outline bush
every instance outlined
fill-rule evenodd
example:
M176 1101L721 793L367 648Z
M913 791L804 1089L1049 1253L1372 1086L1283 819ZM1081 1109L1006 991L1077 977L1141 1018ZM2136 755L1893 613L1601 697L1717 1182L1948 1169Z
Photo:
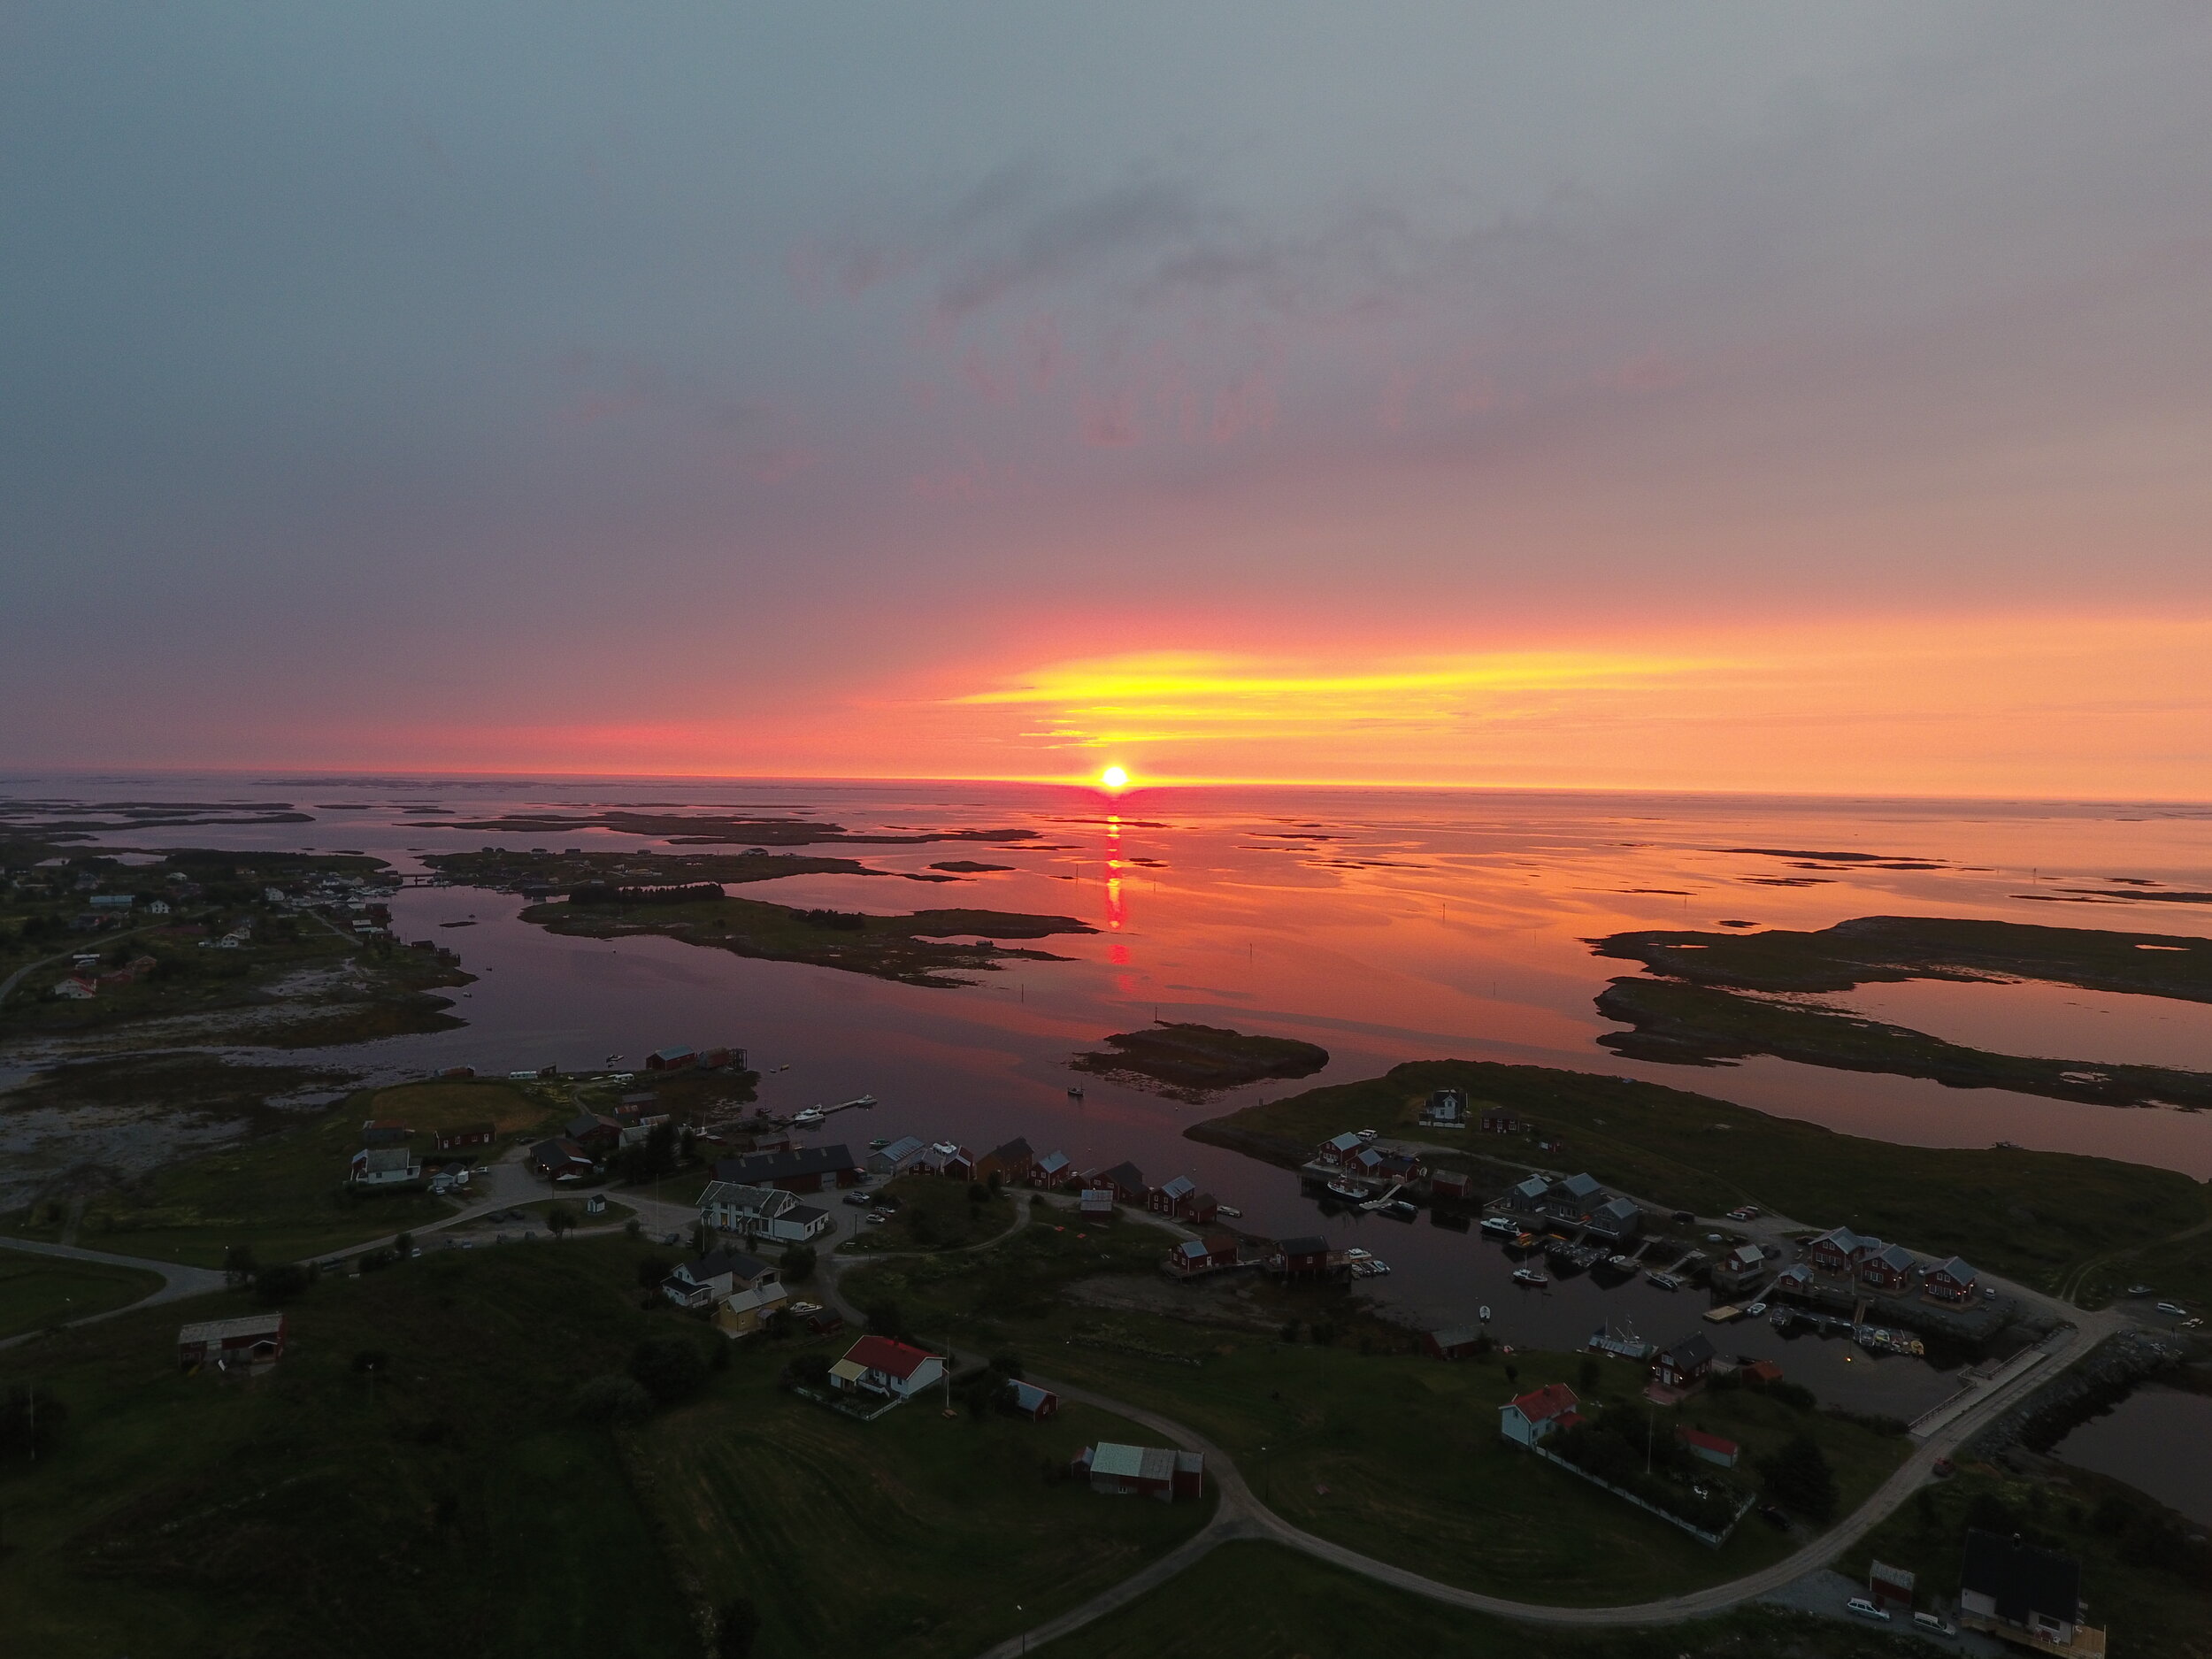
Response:
M580 1420L598 1424L637 1422L650 1415L654 1406L654 1398L638 1381L628 1376L603 1375L588 1379L578 1389L573 1404L573 1413Z
M312 1282L308 1270L296 1263L274 1263L260 1269L253 1276L253 1289L257 1299L267 1305L276 1305L304 1294Z
M784 1251L780 1264L783 1280L789 1284L802 1284L814 1277L817 1266L817 1252L810 1245L794 1243Z
M1799 1435L1786 1444L1779 1451L1760 1461L1760 1470L1767 1493L1783 1506L1819 1522L1832 1517L1840 1498L1832 1469L1821 1448L1808 1436Z
M872 1302L864 1310L865 1328L868 1333L904 1340L908 1333L902 1310L896 1302L887 1299Z
M31 1458L50 1450L69 1415L65 1407L50 1390L35 1385L14 1386L0 1394L0 1458Z
M1018 1355L1009 1352L993 1356L989 1362L990 1369L1002 1377L1013 1380L1021 1380L1025 1375L1025 1369L1022 1362Z
M226 1248L223 1269L227 1282L234 1287L251 1281L257 1265L251 1246L233 1244Z
M673 1404L696 1393L707 1381L710 1362L695 1339L674 1334L648 1338L638 1344L629 1362L629 1374L660 1404Z
M782 1378L785 1386L803 1385L820 1386L826 1385L831 1368L831 1362L822 1354L810 1354L799 1356L784 1368Z

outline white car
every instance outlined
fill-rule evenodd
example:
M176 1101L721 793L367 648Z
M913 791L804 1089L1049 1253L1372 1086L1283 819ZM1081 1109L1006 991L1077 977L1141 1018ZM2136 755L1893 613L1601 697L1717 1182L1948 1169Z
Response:
M2184 1306L2170 1302L2161 1302L2155 1304L2155 1311L2177 1317L2186 1317L2187 1311Z
M1956 1627L1942 1619L1939 1616L1932 1612L1920 1611L1914 1614L1913 1622L1919 1629L1936 1635L1955 1638L1958 1633Z
M1858 1616L1882 1622L1890 1622L1891 1615L1867 1598L1855 1596L1846 1603L1846 1610Z

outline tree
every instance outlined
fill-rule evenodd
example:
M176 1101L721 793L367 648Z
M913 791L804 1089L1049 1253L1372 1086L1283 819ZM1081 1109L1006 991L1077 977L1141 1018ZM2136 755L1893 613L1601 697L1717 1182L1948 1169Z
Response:
M750 1659L760 1628L761 1619L755 1603L749 1598L741 1597L725 1605L719 1615L716 1650L717 1659Z
M993 1356L989 1362L990 1370L1007 1379L1020 1380L1025 1377L1025 1368L1018 1356L1010 1351Z
M817 1266L817 1253L811 1246L795 1242L786 1249L781 1259L782 1277L786 1283L802 1284L813 1278Z
M572 1208L565 1203L557 1202L549 1208L546 1216L547 1225L557 1240L578 1225L578 1217Z
M253 1279L253 1289L257 1299L267 1304L275 1305L295 1299L305 1293L311 1282L307 1270L295 1263L273 1264L257 1270Z
M641 1237L642 1229L640 1218L634 1215L624 1223L624 1233L629 1239L634 1240Z
M902 1310L895 1301L885 1299L872 1302L864 1310L865 1327L868 1333L902 1339L907 1334Z
M1806 1435L1793 1437L1778 1452L1761 1461L1761 1470L1767 1492L1778 1502L1814 1520L1824 1521L1832 1517L1840 1499L1832 1467L1816 1442Z
M393 1248L397 1260L406 1260L413 1254L414 1241L411 1233L403 1232L395 1236Z
M251 1246L235 1243L227 1248L222 1269L227 1283L234 1288L253 1279L257 1265Z
M618 1375L603 1375L588 1379L578 1389L573 1404L574 1415L582 1421L602 1424L638 1421L650 1415L655 1399L634 1378Z
M1516 1385L1517 1381L1517 1367L1509 1362L1504 1368L1504 1375L1509 1385Z
M705 1385L710 1369L708 1358L695 1340L687 1335L672 1334L649 1338L636 1345L628 1367L630 1376L659 1403L671 1404L689 1397Z

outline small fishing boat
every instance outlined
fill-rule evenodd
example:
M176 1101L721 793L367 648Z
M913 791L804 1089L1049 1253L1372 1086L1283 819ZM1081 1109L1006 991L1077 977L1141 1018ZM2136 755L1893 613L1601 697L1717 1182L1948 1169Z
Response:
M1655 1271L1645 1275L1647 1282L1655 1287L1671 1292L1680 1290L1683 1282L1674 1275L1669 1272Z
M1410 1219L1417 1214L1417 1207L1409 1201L1401 1199L1389 1203L1386 1212L1402 1219Z
M1217 1206L1216 1213L1219 1216L1240 1219L1243 1214L1240 1209L1231 1205L1221 1204Z
M1755 1318L1763 1317L1768 1312L1768 1304L1763 1301L1751 1302L1744 1310L1747 1316Z
M868 1143L871 1150L879 1150L889 1143L887 1137L877 1137L872 1139Z
M1786 1307L1778 1307L1771 1314L1770 1323L1777 1332L1786 1332L1794 1322L1794 1317L1792 1310Z
M1519 1224L1509 1217L1502 1216L1491 1216L1484 1218L1480 1225L1480 1232L1487 1236L1509 1240L1517 1238L1521 1231Z
M1080 1100L1084 1098L1084 1089L1079 1086L1070 1086L1065 1092L1068 1097L1076 1100Z
M795 1125L816 1125L825 1121L826 1113L818 1107L809 1107L794 1115L793 1122Z
M1325 1189L1329 1194L1340 1198L1354 1202L1363 1202L1367 1196L1364 1189L1346 1181L1333 1179L1326 1183Z
M1623 1254L1606 1257L1605 1265L1615 1271L1626 1275L1632 1275L1637 1271L1639 1263L1634 1256Z
M1532 1269L1524 1267L1517 1270L1511 1276L1514 1282L1530 1287L1540 1288L1547 1287L1549 1282L1546 1275Z

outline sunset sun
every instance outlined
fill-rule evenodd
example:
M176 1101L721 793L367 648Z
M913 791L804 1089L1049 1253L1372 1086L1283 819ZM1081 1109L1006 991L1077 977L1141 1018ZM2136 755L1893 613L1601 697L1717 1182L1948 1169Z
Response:
M1104 769L1100 777L1100 783L1102 787L1111 790L1125 789L1130 781L1129 773L1121 765L1110 765Z

